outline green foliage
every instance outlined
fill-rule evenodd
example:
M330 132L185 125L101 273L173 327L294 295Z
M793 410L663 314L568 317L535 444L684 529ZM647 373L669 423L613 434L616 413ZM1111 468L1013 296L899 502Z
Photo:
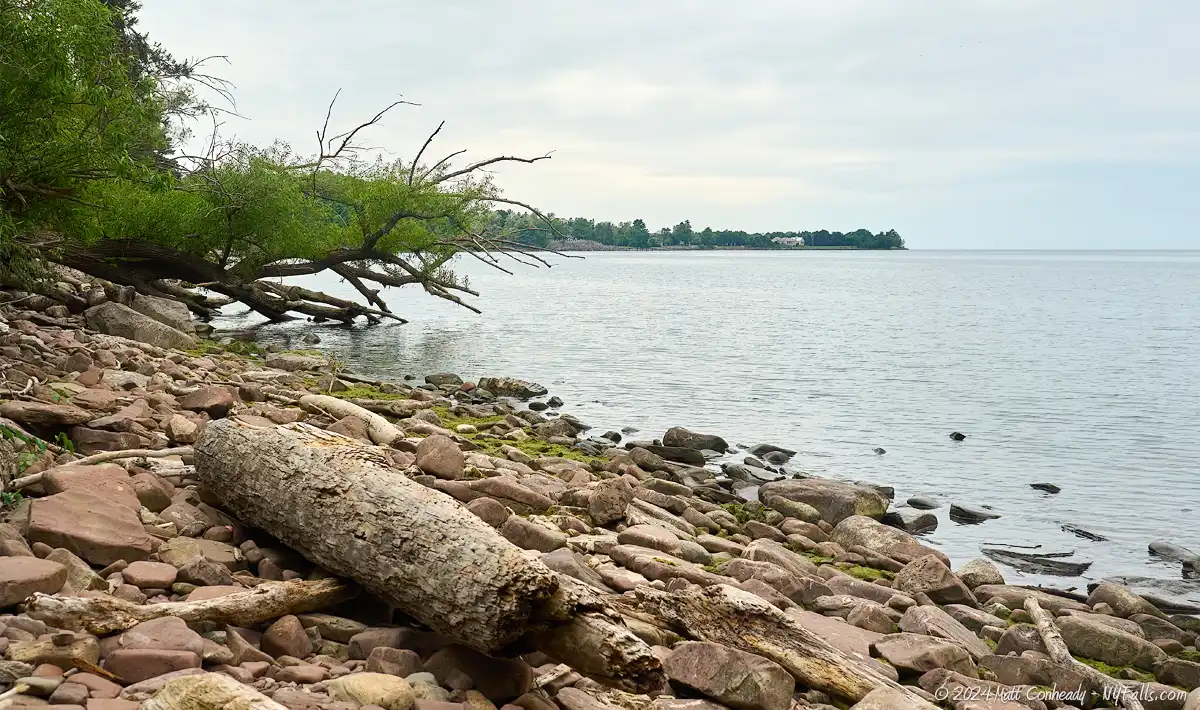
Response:
M650 248L666 246L780 248L773 238L803 238L807 247L835 247L865 249L888 249L904 247L904 241L895 230L877 233L862 229L847 233L820 231L749 233L742 231L705 229L699 232L694 231L690 221L684 221L670 228L666 227L652 233L641 219L616 224L584 218L562 218L550 215L557 231L573 239L594 241L605 245L638 248ZM545 224L534 215L499 209L491 219L491 228L515 230L518 239L527 244L543 247L551 246L552 236Z
M19 491L2 491L0 494L0 509L8 510L17 507L23 499L23 494Z
M1183 660L1200 663L1200 650L1186 649L1175 655L1179 658Z
M407 394L385 392L374 386L362 384L355 384L347 383L347 389L343 391L329 393L335 397L350 400L357 399L380 400L399 400L408 399ZM310 389L317 389L315 379Z
M1138 680L1142 682L1155 682L1154 675L1129 666L1114 666L1099 660L1076 656L1072 656L1078 661L1093 668L1110 677L1126 680ZM1135 677L1127 678L1126 675L1131 675Z
M742 503L729 503L719 506L735 517L740 525L752 520L764 522L766 518L766 508L759 506L752 506L748 507Z
M16 457L18 471L23 472L40 459L48 449L48 443L39 438L31 436L4 426L0 426L0 436L9 441L23 443L25 450L18 453Z
M858 579L870 582L881 579L890 580L894 579L895 574L889 571L861 565L857 565L842 563L837 563L836 567L849 575Z
M152 78L139 76L121 50L121 41L112 10L97 0L0 0L0 109L0 257L0 268L11 277L26 278L37 272L24 261L32 253L16 244L17 234L34 229L59 229L70 223L87 197L89 183L120 179L144 179L149 175L150 163L133 156L149 156L168 147L162 123L163 107L157 102Z
M55 439L55 443L68 452L73 455L76 453L74 445L65 432L59 432Z
M795 552L802 555L815 564L819 566L825 564L833 563L834 558L832 557L822 555L816 552L807 551L789 546Z

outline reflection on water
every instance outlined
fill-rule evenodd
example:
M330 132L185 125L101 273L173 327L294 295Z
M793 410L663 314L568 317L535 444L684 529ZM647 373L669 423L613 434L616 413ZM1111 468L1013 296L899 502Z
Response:
M570 411L601 430L631 425L658 437L668 426L683 425L748 445L765 441L797 449L796 471L894 485L900 502L915 494L994 508L1002 518L970 527L949 521L947 505L937 511L942 526L928 538L958 562L977 555L981 543L1043 544L1041 551L1077 550L1077 559L1095 560L1090 576L1121 573L1178 576L1178 566L1149 560L1145 545L1160 537L1200 550L1195 521L1200 502L1200 439L1193 424L1200 407L1200 255L1193 253L843 252L747 253L601 253L507 276L467 259L461 266L482 295L480 316L412 289L384 292L394 311L412 322L348 328L297 323L260 329L260 340L301 346L301 335L312 330L359 371L388 378L450 370L469 378L507 374L540 382L567 401ZM321 275L304 284L352 298L352 288ZM1109 538L1107 542L1086 541L1060 529L1066 523ZM245 327L257 317L226 317L220 327ZM1042 480L1062 486L1053 496L1028 487ZM955 429L970 435L962 444L948 440Z

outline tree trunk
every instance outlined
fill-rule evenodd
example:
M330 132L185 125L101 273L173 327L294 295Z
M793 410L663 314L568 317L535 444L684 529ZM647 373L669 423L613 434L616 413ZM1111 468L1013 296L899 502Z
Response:
M1108 698L1117 700L1121 706L1129 710L1145 710L1135 694L1118 681L1085 664L1078 661L1072 656L1055 623L1052 615L1043 609L1035 597L1031 596L1025 600L1024 608L1034 620L1038 631L1049 654L1055 662L1079 672L1093 682L1097 687L1105 689Z
M519 641L529 641L590 677L638 692L661 689L664 681L661 665L649 647L635 637L598 595L557 575L511 543L449 496L414 482L392 469L384 451L302 424L256 429L228 419L210 423L194 448L198 474L205 486L242 522L264 530L329 571L351 579L433 629L485 653L497 653ZM606 640L599 648L585 648L563 639L600 639Z
M758 596L726 585L716 585L705 588L694 587L674 593L662 592L644 586L635 592L643 607L652 614L670 623L679 633L695 639L717 643L771 659L782 666L804 685L855 703L877 687L885 686L902 692L913 710L938 710L913 688L898 684L871 666L875 661L855 658L837 649Z
M250 590L221 597L197 601L139 605L113 597L65 597L36 594L26 603L25 610L30 616L57 628L88 632L99 636L125 630L145 621L170 616L192 623L203 621L246 627L285 615L317 611L354 597L357 592L352 586L336 579L323 579L314 581L300 580L264 583Z

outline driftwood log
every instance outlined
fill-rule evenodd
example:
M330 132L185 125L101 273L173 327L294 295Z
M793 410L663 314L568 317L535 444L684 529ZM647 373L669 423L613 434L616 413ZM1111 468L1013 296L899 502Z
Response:
M1077 660L1072 656L1054 621L1053 615L1042 608L1034 596L1030 596L1025 600L1024 608L1034 620L1040 636L1052 660L1085 676L1098 687L1104 689L1106 696L1117 701L1125 710L1145 710L1137 695L1120 682Z
M110 596L82 597L65 597L36 594L26 603L25 610L32 617L59 628L103 635L125 630L145 621L170 616L180 618L189 623L209 621L236 626L247 627L281 616L316 611L354 597L358 591L351 585L336 579L323 579L313 581L297 580L282 582L268 582L246 591L206 600L140 605Z
M163 458L173 456L190 456L193 452L191 446L155 450L147 449L136 449L104 452L96 454L63 464L77 466L92 465L121 459L136 458ZM12 480L11 489L18 490L40 483L44 476L44 472L38 472Z
M916 689L897 683L872 666L877 661L853 657L836 648L757 595L726 585L715 585L705 588L695 587L672 593L642 587L635 592L642 607L652 615L669 623L677 632L695 639L717 643L771 659L783 667L805 686L851 701L856 702L878 687L889 687L901 693L914 710L937 710L937 706L925 699Z
M225 418L210 424L194 447L197 472L204 485L222 501L225 508L245 524L262 529L332 573L349 578L431 628L485 653L499 653L518 642L527 642L594 679L636 692L659 691L666 683L661 664L650 648L631 633L599 594L555 573L514 545L450 497L412 481L392 468L384 450L302 424L256 429Z
M154 696L142 703L140 710L212 710L216 709L239 710L287 710L284 706L259 692L249 685L245 685L229 676L218 673L204 673L176 678L166 682Z
M310 413L327 414L339 419L350 416L361 420L366 427L371 441L382 446L388 446L395 440L404 438L405 433L382 416L350 402L332 396L308 394L299 398L299 406Z

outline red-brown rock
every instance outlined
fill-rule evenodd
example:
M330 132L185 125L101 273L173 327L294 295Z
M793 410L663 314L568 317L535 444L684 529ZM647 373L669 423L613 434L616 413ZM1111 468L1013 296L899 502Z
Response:
M93 565L106 566L118 560L134 561L146 559L151 552L152 542L134 511L92 491L82 490L71 490L31 502L27 536L30 542L41 542L52 547L61 547L69 550Z
M49 495L75 490L83 490L90 491L135 511L139 510L141 505L128 473L121 466L114 464L100 464L96 465L68 465L52 468L44 473L42 483L44 489Z

